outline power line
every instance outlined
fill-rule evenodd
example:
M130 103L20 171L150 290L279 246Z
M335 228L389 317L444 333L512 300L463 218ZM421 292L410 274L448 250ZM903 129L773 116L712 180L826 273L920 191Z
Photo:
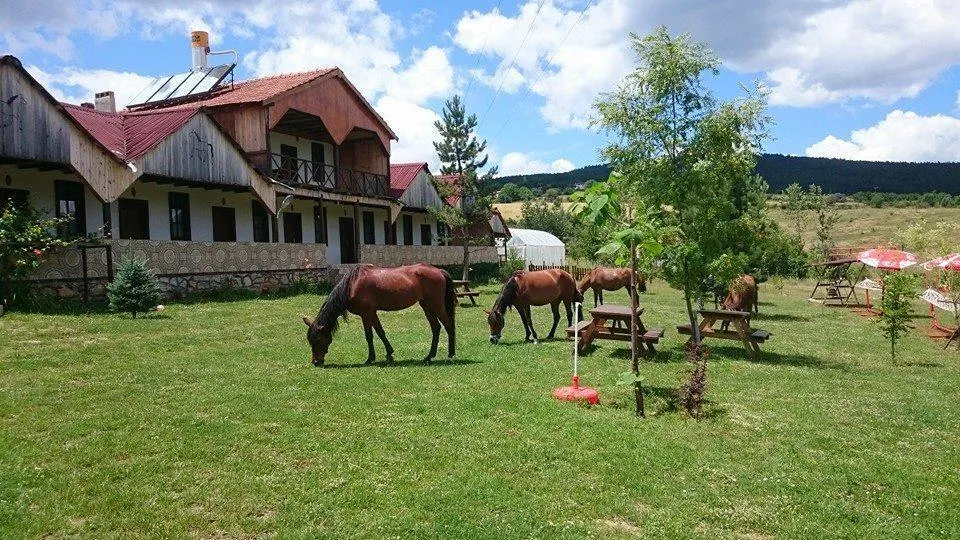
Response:
M486 110L478 125L478 127L483 124L484 121L501 91L506 78L515 64L521 50L527 39L546 0L541 0L538 6L534 16L516 52L510 64L505 71L497 90Z
M537 77L532 84L528 86L524 94L514 107L503 124L492 139L497 139L522 105L523 101L527 98L546 71L546 69L540 71ZM557 53L572 33L583 17L590 4L587 4L580 12L574 23L569 29L558 45L551 54L546 63L548 67Z
M493 17L492 20L485 36L483 44L479 53L475 64L474 71L478 68L492 29L494 22ZM469 94L473 81L475 77L471 75L468 81L468 86L464 93L463 100L465 104ZM502 0L498 0L497 4L493 11L498 11Z

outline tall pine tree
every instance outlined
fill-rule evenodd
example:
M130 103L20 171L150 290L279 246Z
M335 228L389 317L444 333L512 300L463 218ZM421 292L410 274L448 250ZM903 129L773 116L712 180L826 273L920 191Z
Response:
M496 166L480 172L487 165L488 156L484 154L487 144L485 140L478 139L474 132L478 123L475 114L468 114L459 95L445 102L441 120L434 122L441 139L433 143L442 164L440 173L454 176L455 182L448 184L442 183L436 187L445 198L453 196L457 199L456 205L433 211L437 218L449 227L455 239L461 243L463 248L463 266L462 279L469 280L470 246L489 244L489 235L482 233L487 227L475 227L471 236L471 225L488 223L491 216L491 190L489 185L496 172Z

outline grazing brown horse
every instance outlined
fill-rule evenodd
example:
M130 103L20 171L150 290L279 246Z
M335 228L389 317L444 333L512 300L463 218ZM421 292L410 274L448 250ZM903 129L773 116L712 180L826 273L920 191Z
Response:
M428 362L436 355L441 323L447 332L449 358L455 355L455 288L450 276L447 272L426 264L418 264L393 268L382 268L371 265L357 266L335 286L313 322L304 316L303 321L308 327L307 337L312 349L312 361L315 366L322 366L334 334L337 330L339 317L346 320L348 312L361 316L369 351L366 363L371 364L375 359L373 340L373 329L385 345L388 361L393 361L393 348L387 339L376 311L398 311L409 307L419 302L431 327L432 335L431 349L424 360Z
M631 291L630 282L631 269L627 268L607 268L598 266L586 274L577 287L582 296L588 288L593 290L595 308L599 304L603 304L603 291L613 291L625 288L636 298L636 291ZM636 289L640 292L646 292L646 285L643 277L638 272L635 276Z
M758 289L755 277L747 274L738 277L731 283L728 294L721 303L720 307L725 310L753 312L759 312L758 305ZM729 321L725 321L721 326L725 331L729 326ZM749 316L747 320L749 324Z
M582 302L582 296L576 288L576 282L570 274L560 269L549 269L538 271L516 271L504 285L491 310L487 311L491 343L495 344L499 342L505 322L504 315L506 309L512 306L516 308L524 325L526 341L537 341L538 337L533 327L530 306L551 305L554 319L548 339L553 338L560 319L559 306L561 302L565 304L568 325L572 324L572 302Z

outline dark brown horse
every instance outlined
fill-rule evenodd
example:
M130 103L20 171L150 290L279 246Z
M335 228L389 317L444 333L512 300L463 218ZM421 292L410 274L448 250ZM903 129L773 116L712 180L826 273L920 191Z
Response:
M582 296L588 289L593 289L594 305L603 304L603 291L615 291L625 287L636 298L636 292L631 291L630 282L631 269L627 268L614 268L596 267L586 274L577 287ZM636 289L640 292L646 292L647 288L643 277L638 272L635 276Z
M530 306L551 305L554 319L548 339L553 338L560 319L559 306L561 302L565 305L568 325L572 324L572 302L582 302L582 295L578 292L575 281L569 273L560 269L549 269L538 271L519 271L514 273L504 285L491 310L487 311L491 343L495 344L499 342L505 322L504 315L507 308L515 307L524 325L526 341L537 341L538 337L533 327Z
M731 284L727 295L720 304L721 309L727 310L753 312L759 312L758 305L758 289L755 277L746 274L738 277ZM729 326L729 321L725 321L721 326L725 331Z
M304 316L303 321L308 327L307 337L312 349L312 361L315 366L322 366L334 334L337 330L340 316L346 321L348 312L360 316L363 322L368 348L367 364L374 363L373 329L385 346L388 361L393 361L393 348L387 339L376 311L398 311L409 307L419 302L431 327L432 341L430 350L424 360L429 362L436 355L441 323L447 332L449 358L455 355L455 288L450 276L447 272L426 264L419 264L393 268L381 268L370 265L357 266L335 286L313 322Z

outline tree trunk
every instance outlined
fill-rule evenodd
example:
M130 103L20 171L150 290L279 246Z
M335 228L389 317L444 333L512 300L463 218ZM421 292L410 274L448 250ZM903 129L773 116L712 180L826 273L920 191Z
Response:
M469 281L469 263L470 265L469 256L469 247L468 228L464 228L462 236L463 248L462 275L462 279L465 281Z

